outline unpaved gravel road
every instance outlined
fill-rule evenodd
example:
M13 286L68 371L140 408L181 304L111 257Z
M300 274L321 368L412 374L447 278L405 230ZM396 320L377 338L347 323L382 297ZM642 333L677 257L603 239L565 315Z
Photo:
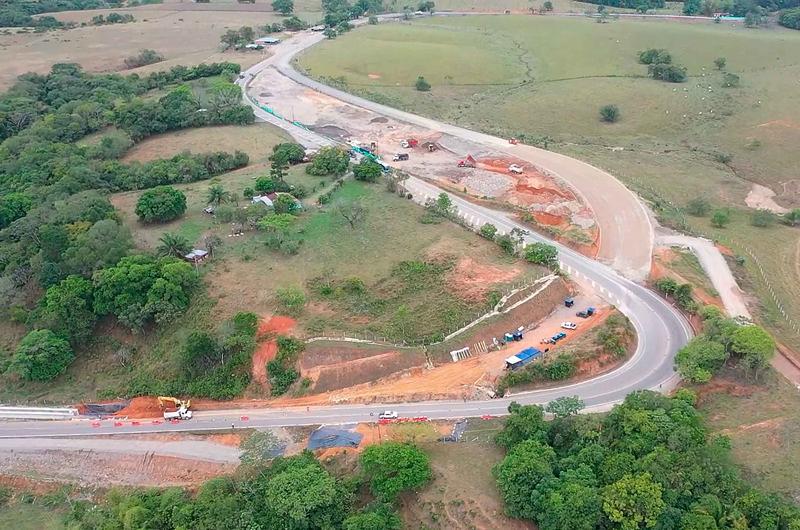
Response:
M128 454L154 454L203 461L223 463L238 463L240 452L239 448L205 441L155 441L126 439L124 445L115 439L86 438L82 439L52 438L39 438L27 440L21 447L18 440L8 439L0 439L0 453L35 453L48 450L114 452Z
M677 246L689 248L695 255L717 291L728 314L733 317L742 316L750 319L751 315L745 303L743 291L739 287L727 263L719 250L710 239L681 235L658 235L657 243L669 246Z
M636 195L610 174L586 163L560 154L526 145L510 145L507 140L409 113L364 99L320 83L296 71L291 64L293 57L324 39L322 35L311 33L299 33L276 47L274 55L245 72L243 85L247 85L254 76L273 76L276 72L296 82L299 92L308 87L355 107L363 108L393 119L459 138L465 141L524 160L566 182L594 212L600 231L600 248L597 258L633 281L643 281L650 271L654 239L653 227L643 205ZM259 117L285 128L275 117L256 112ZM292 115L292 109L279 109L287 115ZM320 142L314 138L307 138L309 143ZM311 136L300 133L294 136Z

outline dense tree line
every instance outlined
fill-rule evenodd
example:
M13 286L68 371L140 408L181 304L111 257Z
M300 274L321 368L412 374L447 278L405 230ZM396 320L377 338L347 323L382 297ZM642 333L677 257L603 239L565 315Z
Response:
M762 327L755 325L741 325L734 320L724 317L717 307L707 306L702 311L704 333L696 337L686 346L677 352L676 359L677 369L683 377L691 382L700 383L708 382L716 371L720 369L730 358L734 358L738 367L748 376L757 378L761 371L767 367L775 352L776 345L774 340Z
M113 265L131 249L131 237L116 219L105 192L140 189L204 179L248 164L246 153L181 154L171 158L143 163L123 164L117 160L138 139L167 130L212 123L241 123L253 120L251 110L240 105L240 90L227 80L214 84L209 92L209 108L202 113L186 87L178 87L155 101L141 98L148 91L174 82L219 75L230 77L239 71L238 65L219 63L188 68L181 66L147 76L89 75L73 64L54 65L49 75L25 74L11 90L0 99L0 127L4 140L0 147L0 306L4 310L28 303L36 285L46 288L73 274L89 278L95 271ZM113 123L119 130L106 134L96 144L80 145L75 141Z
M155 72L143 77L136 75L123 76L118 74L87 74L76 63L55 64L48 75L29 73L23 74L11 88L0 97L0 140L4 140L31 126L46 114L50 114L45 123L37 123L41 129L38 136L52 140L73 141L110 123L103 113L112 109L115 102L119 99L127 100L153 89L162 89L168 85L218 75L231 78L240 72L240 65L233 63L221 63L201 64L193 67L177 66L165 71ZM67 103L74 106L61 109Z
M541 530L643 529L674 530L761 529L787 530L800 527L800 509L782 499L751 487L739 477L729 458L730 444L724 436L711 436L704 426L691 392L681 389L673 399L647 390L632 393L606 417L563 415L546 423L542 407L512 404L509 408L511 415L496 441L509 452L493 471L506 505L506 512L513 517L533 520Z
M188 308L190 295L198 283L197 275L189 263L170 257L157 259L149 256L137 255L123 258L113 265L99 270L90 277L71 275L48 287L39 305L27 314L27 323L33 329L20 343L7 369L29 380L43 381L51 379L64 372L75 356L72 350L83 345L90 336L98 319L110 314L133 330L140 330L152 323L162 323L173 319ZM94 255L107 261L120 251L126 251L126 247L112 241L105 247L106 240L101 234ZM108 220L97 223L115 223Z
M330 28L343 28L342 24L365 15L366 14L374 14L384 12L383 0L358 0L352 3L347 0L322 0L322 6L324 14L323 23Z
M122 3L118 1L88 0L45 0L33 2L21 0L6 0L0 6L0 27L31 27L45 29L63 27L63 23L51 16L33 18L32 15L73 10L80 10L97 9L113 7L119 7Z
M242 124L254 121L251 109L241 104L241 90L231 82L240 67L226 62L188 68L181 66L146 76L90 75L74 64L56 64L48 75L26 74L0 99L0 237L0 306L3 316L28 325L31 331L0 371L9 370L28 380L48 380L62 373L91 336L97 319L111 317L135 331L174 319L188 308L191 295L198 282L195 270L170 250L167 257L129 255L133 245L129 231L119 221L107 195L111 191L140 189L204 179L248 164L246 153L181 154L171 158L143 163L123 164L118 160L136 140L174 129L213 124ZM148 90L209 76L221 76L211 84L204 109L186 86L179 86L159 98L146 98ZM165 213L155 198L138 210L147 222ZM95 143L77 144L80 138L113 124L116 128ZM246 341L240 341L241 348L222 348L225 353L248 354ZM223 395L213 384L205 386L207 394ZM239 381L226 372L218 381ZM244 386L227 385L238 393Z
M112 12L107 15L100 14L93 16L88 24L93 26L119 24L134 22L136 18L132 15L127 13L122 14L114 12Z
M194 495L180 488L133 490L116 489L109 492L102 503L96 504L86 501L73 501L66 523L68 527L77 530L89 530L113 528L146 528L154 530L231 528L253 530L400 530L402 523L392 503L399 493L424 486L432 477L427 455L412 444L388 443L368 447L360 458L360 472L334 474L318 462L310 452L265 463L272 443L269 438L257 432L244 445L243 468L236 476L216 478L204 483Z
M605 6L631 9L644 10L663 8L665 7L665 0L587 0L587 3L595 4Z
M779 19L779 23L783 26L788 28L800 30L800 7L795 7L797 8L787 9L781 13Z

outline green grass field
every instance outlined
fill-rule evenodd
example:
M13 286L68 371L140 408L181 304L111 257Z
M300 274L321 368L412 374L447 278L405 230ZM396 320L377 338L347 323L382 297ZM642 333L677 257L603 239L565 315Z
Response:
M146 373L162 379L177 371L177 360L187 335L196 329L213 329L238 311L251 311L266 317L281 309L276 296L277 289L292 286L305 290L310 304L299 314L300 331L312 335L332 331L362 334L365 330L400 341L448 333L487 310L486 298L462 299L460 289L452 286L453 268L462 258L472 259L471 266L482 267L494 274L533 275L538 269L505 256L496 245L452 223L420 224L423 208L386 191L383 184L367 184L349 180L334 195L335 200L360 199L368 206L364 221L354 229L330 206L321 208L309 199L292 230L303 240L296 255L286 255L265 246L266 234L256 230L239 237L227 237L231 227L202 212L208 187L216 181L239 198L240 207L250 203L242 197L242 190L268 171L266 167L254 166L210 180L175 186L187 194L187 212L181 219L162 225L140 225L133 211L140 192L119 193L111 197L122 219L131 229L138 249L154 250L164 232L180 233L202 248L203 236L216 233L224 241L214 257L200 268L207 291L196 295L189 310L175 322L133 335L110 322L103 322L92 341L64 375L47 384L11 381L0 389L0 399L27 400L52 403L109 398L125 394L128 383ZM309 286L309 280L324 275L339 283L350 278L360 278L366 289L362 295L327 297L316 295ZM290 170L286 182L324 190L332 187L332 179L308 176L301 166ZM433 261L446 264L445 270L410 274L397 271L397 265L406 260ZM114 355L124 345L135 351L133 359L124 364ZM486 288L503 288L503 281L487 280Z
M20 502L16 502L0 508L0 528L22 530L58 530L66 527L62 521L62 515L54 512L53 509L37 505L25 504Z
M313 76L343 80L348 90L404 109L501 136L525 136L531 141L548 136L552 148L611 171L634 190L683 206L692 198L705 195L715 206L733 208L733 221L725 230L711 228L708 219L688 218L690 229L723 239L740 255L746 246L759 256L767 276L780 286L782 302L788 313L800 322L800 296L797 251L799 236L797 230L779 225L763 230L751 226L745 200L753 181L775 190L777 201L785 207L800 207L797 168L800 164L800 53L800 32L781 29L746 29L742 25L630 20L599 24L587 19L520 16L478 16L418 20L413 22L366 27L317 46L300 58L299 64ZM675 62L688 67L689 81L679 85L646 78L646 67L637 62L637 51L651 47L669 49ZM751 288L763 303L759 315L789 345L800 348L800 337L781 319L755 262L745 262ZM717 56L727 58L726 71L741 76L738 88L722 88L723 74L712 63ZM608 103L620 107L621 121L610 125L599 121L598 109ZM420 74L432 84L432 91L422 94L412 87Z
M734 372L725 372L711 386L723 385L723 391L705 394L699 408L704 414L711 430L726 435L731 439L734 459L740 466L747 480L764 489L782 494L796 502L800 496L800 446L796 443L800 432L800 396L795 388L780 375L769 370L758 385L737 380ZM726 384L732 391L724 390Z

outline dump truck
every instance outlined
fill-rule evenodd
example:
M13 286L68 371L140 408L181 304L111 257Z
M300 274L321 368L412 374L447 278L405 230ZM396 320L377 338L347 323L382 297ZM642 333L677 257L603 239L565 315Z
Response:
M515 355L505 359L505 368L508 370L514 370L523 366L537 358L543 352L533 347L529 347Z
M577 316L581 318L587 318L593 315L595 311L595 307L588 307L586 310L580 311L576 313L576 317Z
M176 407L176 411L164 411L163 416L165 420L187 420L192 418L193 414L190 408L191 404L191 400L181 400L175 397L159 396L158 399L159 404L162 409L166 407L165 403L170 402Z
M475 168L476 166L476 161L472 156L468 154L466 158L458 161L457 167L461 168Z
M410 139L402 140L400 144L402 148L413 148L418 146L419 142L418 140L413 138L408 138Z
M183 407L175 411L167 411L163 413L164 420L171 420L175 419L180 420L187 420L191 419L193 415L192 411Z
M393 161L405 161L409 160L409 155L406 153L398 153L393 156Z

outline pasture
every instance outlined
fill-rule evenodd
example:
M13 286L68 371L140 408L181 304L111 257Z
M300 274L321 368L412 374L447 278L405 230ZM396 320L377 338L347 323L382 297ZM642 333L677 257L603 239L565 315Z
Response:
M750 29L731 23L619 20L604 24L581 18L518 16L478 16L416 20L410 23L369 26L314 47L297 61L312 77L336 79L341 87L369 98L380 98L400 108L504 137L517 136L536 144L547 138L550 147L608 170L644 196L682 209L690 199L703 195L716 207L732 208L732 221L724 230L711 227L708 218L684 218L688 229L721 238L738 254L746 255L746 247L759 257L766 276L781 288L780 298L789 315L800 322L798 236L796 229L777 224L767 229L750 226L746 200L754 182L774 190L774 201L783 208L800 207L800 184L796 169L800 164L800 53L800 32L776 28ZM781 318L755 261L747 258L744 267L747 283L761 300L760 315L789 345L800 347L800 339ZM647 68L638 62L638 51L650 48L666 48L676 63L686 66L689 78L686 83L667 83L647 78ZM617 123L604 123L598 118L601 105L617 104L622 117ZM739 87L723 88L725 72L740 76ZM413 85L421 75L433 86L430 92L418 92ZM713 62L723 56L728 64L720 71Z

